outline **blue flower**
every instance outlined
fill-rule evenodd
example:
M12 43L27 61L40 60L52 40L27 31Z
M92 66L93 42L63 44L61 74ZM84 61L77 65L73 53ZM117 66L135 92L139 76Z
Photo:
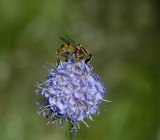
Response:
M91 65L89 64L85 64L83 60L78 61L80 62L75 63L73 59L71 58L66 62L61 62L56 70L54 65L51 69L47 69L48 73L46 77L46 81L44 81L41 83L37 82L37 88L36 93L41 95L43 100L36 102L39 108L38 114L43 113L44 116L48 118L48 122L47 124L51 123L51 124L60 120L60 126L63 127L63 122L66 120L70 120L71 124L71 131L75 130L76 131L81 128L80 127L80 122L82 121L88 127L89 127L85 121L84 120L85 117L91 120L93 120L91 116L93 114L100 113L99 108L98 108L101 102L101 100L105 101L109 101L103 99L104 97L105 89L103 83L99 81L101 79L100 78L97 74L93 74ZM78 126L78 129L77 128L76 126Z

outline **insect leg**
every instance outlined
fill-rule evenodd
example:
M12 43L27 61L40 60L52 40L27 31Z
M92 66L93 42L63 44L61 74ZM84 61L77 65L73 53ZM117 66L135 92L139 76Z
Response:
M77 50L74 52L75 58L77 58L77 67L79 67L79 56L77 56Z
M79 68L79 57L77 57L77 65Z
M84 58L84 65L85 63L84 67L86 71L86 65L85 60Z
M60 55L58 53L57 58L57 63L55 69L55 71L58 67L60 63Z

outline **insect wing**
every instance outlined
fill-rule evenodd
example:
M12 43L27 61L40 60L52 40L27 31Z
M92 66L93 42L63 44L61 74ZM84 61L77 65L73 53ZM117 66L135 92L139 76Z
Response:
M67 35L65 35L69 41L70 40L73 44L77 44Z
M68 44L70 44L75 47L76 47L76 44L70 40L66 39L62 37L59 37L62 41Z

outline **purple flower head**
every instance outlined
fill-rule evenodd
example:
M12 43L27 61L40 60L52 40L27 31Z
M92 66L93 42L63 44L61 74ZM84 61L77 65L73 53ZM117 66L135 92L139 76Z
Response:
M36 102L38 106L40 111L38 111L39 114L43 112L43 115L48 118L48 123L46 124L57 122L55 121L60 120L60 126L63 127L63 124L64 120L70 120L71 124L71 131L75 130L76 132L77 130L77 125L79 130L80 126L81 121L86 124L87 127L89 127L84 120L85 117L91 120L93 120L91 116L93 114L99 113L99 108L98 108L101 102L101 100L106 101L108 101L103 99L105 90L103 83L99 81L100 77L96 74L92 74L92 68L90 64L84 64L84 63L83 59L76 63L73 62L75 61L71 58L66 62L60 62L60 63L57 69L56 70L54 65L51 69L48 69L48 73L46 77L46 80L39 84L37 81L37 87L40 88L36 90L36 93L41 95L44 100L40 102Z

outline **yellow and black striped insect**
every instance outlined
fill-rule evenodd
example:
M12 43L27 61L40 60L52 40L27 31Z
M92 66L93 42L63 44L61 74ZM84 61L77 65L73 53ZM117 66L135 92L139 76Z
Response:
M66 59L67 62L68 60L68 58L71 57L77 58L77 61L79 61L79 59L84 59L84 63L86 64L90 62L91 61L93 57L92 54L88 53L90 52L80 44L78 43L76 43L71 39L67 36L66 35L67 39L62 37L58 37L65 43L59 47L61 48L58 48L57 53L56 51L57 57L57 63L58 63L56 67L56 69L59 65L61 56L62 57L65 57Z

